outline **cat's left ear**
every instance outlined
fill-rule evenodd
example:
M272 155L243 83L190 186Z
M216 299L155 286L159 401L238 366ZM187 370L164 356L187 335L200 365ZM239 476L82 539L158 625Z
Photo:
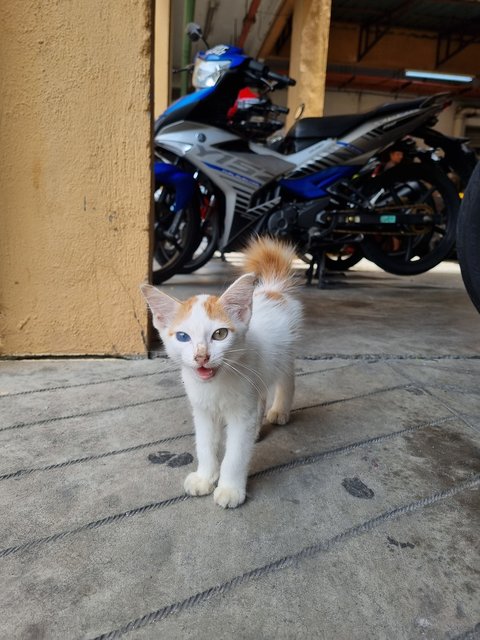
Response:
M252 308L252 297L257 277L253 272L242 276L235 281L222 295L219 300L226 311L233 319L241 322L247 325L250 320Z
M159 331L165 328L172 320L179 308L181 303L177 300L160 291L151 285L146 284L142 284L140 288L145 298L152 313L152 317L153 323L157 330Z

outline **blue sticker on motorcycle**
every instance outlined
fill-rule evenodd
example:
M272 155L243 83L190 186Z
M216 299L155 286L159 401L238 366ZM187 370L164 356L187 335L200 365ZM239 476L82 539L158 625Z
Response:
M331 167L317 173L300 178L284 179L279 183L292 194L305 198L316 198L328 195L327 188L336 182L344 178L351 177L359 168L355 166L340 166L336 167Z

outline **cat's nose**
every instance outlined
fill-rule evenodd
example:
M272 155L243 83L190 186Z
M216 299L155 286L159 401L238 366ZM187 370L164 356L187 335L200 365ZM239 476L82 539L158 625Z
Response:
M195 362L200 366L204 366L209 360L209 355L207 352L205 347L201 348L202 347L198 347L194 357Z

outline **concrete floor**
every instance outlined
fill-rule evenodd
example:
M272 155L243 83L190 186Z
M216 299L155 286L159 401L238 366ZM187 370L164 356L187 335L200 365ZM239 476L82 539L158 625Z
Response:
M306 311L305 339L297 358L297 392L291 425L271 429L256 446L245 506L227 512L214 505L212 498L185 498L182 488L183 477L193 468L194 445L190 412L175 367L162 357L149 360L62 360L6 361L0 362L0 483L1 539L0 639L100 639L240 639L468 639L480 637L480 319L465 292L456 264L448 264L417 278L398 278L373 269L364 261L331 289L300 288ZM217 291L232 279L232 266L214 261L199 273L175 278L163 287L179 298L201 291Z

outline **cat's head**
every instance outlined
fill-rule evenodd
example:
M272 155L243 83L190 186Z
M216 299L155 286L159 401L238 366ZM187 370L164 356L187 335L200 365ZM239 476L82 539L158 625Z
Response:
M149 285L142 285L141 289L151 310L153 323L160 335L169 356L194 372L199 379L206 381L213 379L222 366L228 367L230 361L237 359L251 317L252 299L255 283L255 274L246 274L239 278L219 297L207 295L197 295L183 302L171 297Z

